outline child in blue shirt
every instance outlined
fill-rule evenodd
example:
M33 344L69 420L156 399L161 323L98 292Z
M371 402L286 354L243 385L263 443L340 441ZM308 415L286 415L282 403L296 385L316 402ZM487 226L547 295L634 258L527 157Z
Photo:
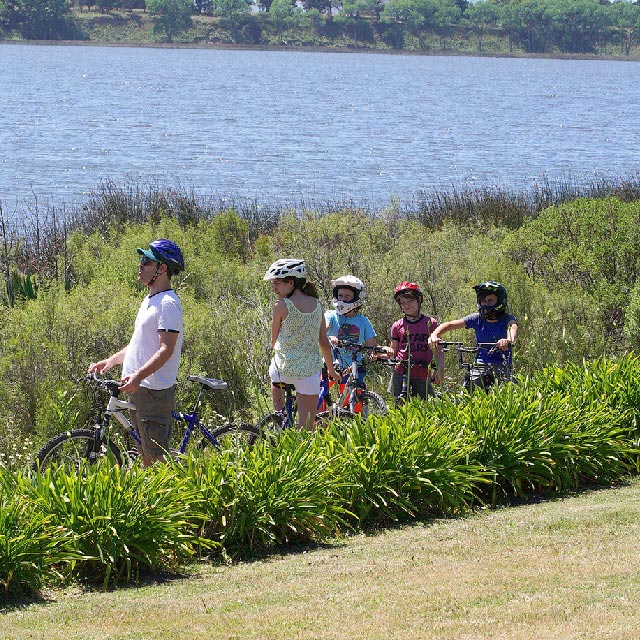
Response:
M334 348L341 341L346 341L356 345L363 344L374 348L377 344L375 331L369 319L359 311L366 299L366 291L364 283L358 278L352 275L346 275L332 281L334 310L325 312L325 321L329 340ZM347 348L337 348L333 350L336 353L340 368L345 372L352 363L352 352ZM364 388L365 367L359 367L359 384ZM357 360L360 364L363 354L359 354Z
M477 294L478 311L461 319L446 322L437 327L428 340L438 351L441 334L458 329L474 329L477 343L495 343L496 347L481 347L478 352L477 363L479 367L470 369L465 379L465 387L470 391L475 385L484 388L496 381L511 381L512 359L512 346L516 340L518 328L515 316L507 313L507 289L500 283L493 281L486 281L473 287Z

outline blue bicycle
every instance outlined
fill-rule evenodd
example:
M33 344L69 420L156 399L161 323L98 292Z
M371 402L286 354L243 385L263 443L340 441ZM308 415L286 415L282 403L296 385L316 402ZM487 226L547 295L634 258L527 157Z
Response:
M324 371L321 378L321 387L318 399L315 425L323 425L336 418L345 419L354 419L356 415L360 415L365 419L371 415L384 416L387 412L387 406L383 398L378 393L364 389L360 379L360 370L365 366L363 362L358 362L358 354L365 352L386 352L381 348L355 344L345 341L340 341L337 346L348 349L351 354L351 364L342 372L343 378L339 386L339 397L334 402L331 392L333 385ZM287 383L276 384L282 390L284 397L284 408L263 417L257 425L258 431L262 434L296 426L297 409L295 387ZM337 365L336 370L341 371Z
M97 414L94 426L90 428L72 430L56 435L40 449L33 464L33 469L41 471L50 465L55 464L77 469L81 460L93 463L106 456L111 456L117 464L122 464L125 458L137 458L140 437L123 411L136 408L129 402L119 399L121 381L101 379L95 373L82 379L94 392L94 404ZM178 449L168 451L173 457L185 453L194 432L200 432L203 437L198 444L199 450L209 445L219 450L253 443L259 436L258 428L248 424L224 421L214 428L207 427L200 420L198 410L204 393L208 390L223 390L228 388L227 382L202 376L189 376L186 380L201 385L193 409L187 413L175 411L171 414L176 422L185 425L185 431ZM112 416L123 428L125 436L112 429ZM108 395L106 407L103 398L105 391Z

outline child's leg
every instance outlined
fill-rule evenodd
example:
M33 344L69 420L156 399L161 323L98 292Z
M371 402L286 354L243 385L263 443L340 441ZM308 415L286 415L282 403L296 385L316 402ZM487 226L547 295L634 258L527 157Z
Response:
M427 381L419 379L411 379L411 395L426 399L427 391Z
M298 421L297 426L302 429L313 430L315 426L315 419L317 411L318 399L320 393L320 389L321 371L305 379L296 379L295 383L298 413Z
M272 394L272 400L275 411L281 411L284 407L284 398L283 389L279 386L272 384L271 390Z
M309 395L298 393L297 392L298 415L298 423L297 425L299 429L306 429L310 431L314 429L315 418L316 416L318 395Z
M392 394L396 401L396 404L403 401L402 395L403 380L403 375L393 370L391 380L391 390Z

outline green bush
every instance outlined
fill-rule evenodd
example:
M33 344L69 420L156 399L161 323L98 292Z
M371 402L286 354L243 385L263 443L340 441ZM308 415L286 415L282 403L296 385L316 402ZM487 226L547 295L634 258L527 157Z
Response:
M478 487L486 481L481 467L469 462L469 445L442 425L432 420L427 404L416 400L400 409L393 411L384 419L375 418L333 425L323 439L332 456L336 456L346 481L341 492L346 507L354 516L353 526L359 528L408 518L423 517L433 514L453 514L465 512L474 502Z
M34 477L34 502L37 512L55 527L63 527L73 534L75 550L83 557L72 564L73 575L78 578L100 583L104 586L136 580L143 569L157 571L176 568L185 559L192 558L203 541L198 534L201 518L202 498L187 487L186 482L170 465L160 465L147 470L120 468L104 460L104 464L80 468L77 473L67 473L61 468L50 468Z
M73 533L64 525L56 524L53 514L43 514L38 508L29 484L24 475L16 475L0 467L0 600L36 594L48 581L61 580L63 576L59 569L66 563L82 559L82 555L75 550Z
M345 481L332 459L327 457L318 438L292 430L283 433L274 447L272 442L260 442L255 447L242 451L229 451L203 459L199 457L191 458L184 469L185 479L202 500L202 507L206 515L206 523L203 530L206 537L221 544L228 555L238 555L244 550L266 549L274 545L316 541L335 536L343 527L346 510L336 498L336 488Z

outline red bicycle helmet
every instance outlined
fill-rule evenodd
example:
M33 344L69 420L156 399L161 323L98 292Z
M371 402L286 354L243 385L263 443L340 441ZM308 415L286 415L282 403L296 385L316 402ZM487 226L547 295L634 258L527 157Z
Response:
M398 296L401 295L410 296L416 298L421 304L423 300L423 293L421 289L417 283L413 282L406 281L400 283L395 287L394 294L394 299L397 301Z

